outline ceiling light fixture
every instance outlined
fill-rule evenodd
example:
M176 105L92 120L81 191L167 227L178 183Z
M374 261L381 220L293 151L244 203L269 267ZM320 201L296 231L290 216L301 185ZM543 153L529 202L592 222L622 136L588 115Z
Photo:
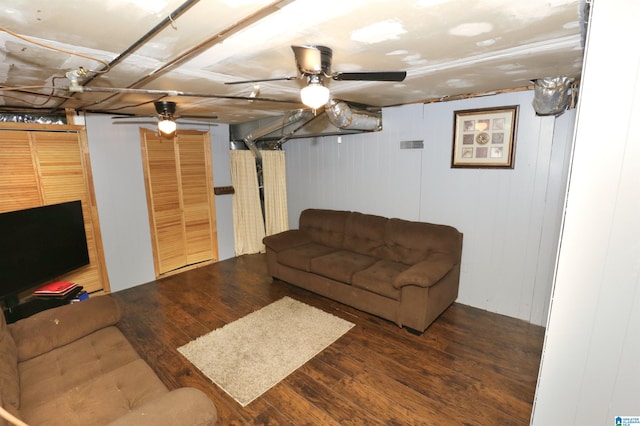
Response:
M315 110L323 106L329 101L330 95L329 89L322 84L322 75L310 75L309 78L308 85L301 90L300 93L302 103Z
M155 109L159 116L158 129L161 134L168 137L172 136L175 132L177 126L175 121L174 116L176 109L176 103L168 101L158 101L154 103Z
M176 130L176 126L177 128L176 122L172 119L166 118L167 119L164 118L159 121L158 125L158 129L162 134L166 136L171 136Z

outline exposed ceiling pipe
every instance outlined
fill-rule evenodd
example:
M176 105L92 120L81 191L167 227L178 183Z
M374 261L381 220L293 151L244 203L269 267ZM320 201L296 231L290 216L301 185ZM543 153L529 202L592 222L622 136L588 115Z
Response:
M286 116L281 120L277 120L269 124L255 130L244 137L243 141L252 152L256 159L260 159L261 155L259 150L255 144L255 140L263 136L297 122L310 115L312 113L307 110L299 109Z
M346 102L334 99L330 99L325 107L325 111L330 122L335 126L341 129L350 130L377 131L382 130L382 118L381 113L377 113L359 110L353 110Z
M340 129L349 130L378 131L382 129L382 118L380 113L365 111L354 111L346 102L336 100L331 98L325 107L325 111L331 124ZM298 131L319 117L321 115L317 115L306 121L283 137L276 142L273 149L278 149Z
M128 88L134 88L139 87L170 71L200 53L214 45L223 41L230 36L279 10L284 6L295 0L277 0L254 13L215 34L206 40L167 62L153 71L129 85ZM88 105L83 105L77 109L84 110L90 106L107 101L119 95L119 92L114 92L114 94L106 98ZM240 99L239 96L234 99Z
M274 148L275 150L281 149L282 145L287 141L300 130L312 122L322 116L320 115L315 115L309 119L305 121L300 125L281 138L275 143Z
M159 23L132 44L115 58L108 63L108 66L103 67L98 73L91 76L81 83L87 85L96 78L102 75L106 71L118 64L127 57L141 47L148 41L168 26L173 24L174 21L193 6L201 0L187 0ZM62 108L67 99L65 99L55 108ZM73 96L74 92L70 95Z
M215 34L206 40L181 54L132 84L128 87L138 87L168 72L207 49L217 44L222 42L230 36L244 29L270 15L278 11L287 4L295 0L279 0L273 2L257 11Z
M299 101L293 101L280 99L244 96L222 95L211 94L192 92L187 92L172 90L144 89L126 88L98 87L84 87L80 86L77 90L80 92L98 92L119 94L123 93L130 94L144 94L170 96L194 97L205 98L229 99L238 100L261 101L284 103L299 105Z

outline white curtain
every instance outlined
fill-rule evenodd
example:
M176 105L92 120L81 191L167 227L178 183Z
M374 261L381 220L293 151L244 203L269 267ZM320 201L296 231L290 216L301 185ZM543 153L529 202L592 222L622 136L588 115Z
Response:
M265 231L262 210L259 195L258 183L255 158L252 152L248 150L231 150L231 175L234 194L232 199L235 246L235 255L252 254L265 251L262 241L265 235Z
M266 219L266 235L272 235L289 229L286 182L286 171L285 152L280 150L272 150L270 151L262 151L263 178L264 192L265 215Z

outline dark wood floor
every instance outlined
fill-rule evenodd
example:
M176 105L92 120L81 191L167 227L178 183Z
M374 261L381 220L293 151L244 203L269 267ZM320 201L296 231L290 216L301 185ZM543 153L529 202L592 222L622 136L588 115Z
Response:
M271 278L267 273L265 257L259 254L227 260L112 294L122 303L124 313L120 328L168 387L192 386L203 390L217 405L220 425L255 424L319 425L524 425L529 423L543 340L544 329L521 321L455 303L420 337L386 321ZM356 323L355 327L320 354L249 405L243 408L204 376L177 352L176 348L199 336L224 325L279 299L286 295Z

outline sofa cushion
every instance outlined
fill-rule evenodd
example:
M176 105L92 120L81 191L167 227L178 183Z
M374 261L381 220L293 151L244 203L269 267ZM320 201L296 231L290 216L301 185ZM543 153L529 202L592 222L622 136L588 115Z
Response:
M420 222L414 222L397 219L390 219L387 223L385 233L385 247L379 251L381 258L410 265L415 264L427 258L431 252L456 253L461 245L461 235L456 229L449 226Z
M9 332L4 326L4 315L0 315L2 316L0 328L0 398L4 407L11 407L15 409L19 408L20 398L20 385L17 362L17 351L15 343Z
M14 358L17 362L17 378L15 382L20 384L20 408L16 409L6 401L0 392L0 404L9 412L30 425L105 425L115 421L119 424L154 425L214 425L217 417L215 406L202 392L194 388L184 388L171 393L154 372L139 356L117 327L107 325L119 316L119 310L111 296L100 296L81 303L50 309L6 326L0 322L0 332L5 331L15 342ZM50 333L56 335L41 337L41 333ZM32 338L38 343L30 346ZM25 358L21 360L21 349ZM0 419L0 426L6 424Z
M38 356L54 349L65 345L102 328L114 325L118 322L121 316L121 312L116 300L108 295L92 297L81 303L64 305L55 309L46 310L11 324L7 326L15 340L18 353L18 361L23 361Z
M307 209L301 213L299 221L299 229L307 233L314 242L327 246L337 248L342 248L343 244L346 220L350 213L346 211L337 211L314 209Z
M72 426L105 424L112 421L151 400L168 392L168 390L151 369L142 359L138 359L111 371L102 373L79 385L61 392L51 392L44 398L37 403L21 409L22 418L28 423L34 425L39 424Z
M139 358L136 352L120 331L114 326L99 330L69 344L18 364L21 387L21 408L37 405L48 399L53 395L63 394L71 389L93 380L101 375L117 369Z
M21 420L21 416L17 409L10 404L4 402L3 397L2 399L2 394L0 391L0 406L11 416L13 416L20 420ZM0 416L0 426L12 426L17 423L11 422L11 423Z
M376 258L345 250L341 250L322 256L316 257L311 260L311 272L345 283L350 284L352 277L355 273L367 268L376 262Z
M328 246L316 243L309 243L291 249L285 250L277 254L277 259L279 263L293 268L302 270L307 272L311 271L311 260L316 257L328 254L337 250L336 249Z
M384 243L385 226L388 219L383 217L353 212L348 216L346 224L344 240L344 249L371 256L375 256L377 252Z
M352 279L352 285L395 300L400 300L400 290L392 285L394 281L403 271L407 270L410 266L402 263L385 260L380 260L364 270L355 273Z
M264 237L263 242L267 248L276 252L276 253L290 248L306 244L312 241L306 233L299 230L288 230L282 232Z
M170 426L187 424L191 426L202 426L214 424L217 418L216 408L212 401L202 392L194 388L183 387L169 392L142 406L137 407L125 415L108 424L108 426L159 426L163 425Z

